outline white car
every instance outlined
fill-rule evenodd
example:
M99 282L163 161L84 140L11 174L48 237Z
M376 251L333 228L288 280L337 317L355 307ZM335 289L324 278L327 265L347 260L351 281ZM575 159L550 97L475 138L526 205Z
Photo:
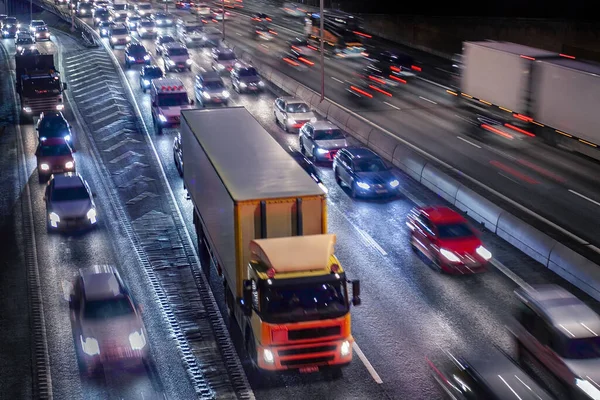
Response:
M137 15L141 17L149 18L152 14L154 11L151 3L139 3L135 5L135 10Z
M173 70L182 71L186 70L191 71L192 65L192 61L189 54L188 49L184 46L178 43L174 42L175 43L166 43L162 54L164 66L166 72L170 72Z
M98 367L127 366L139 366L148 358L147 334L140 313L141 308L133 300L115 268L107 265L97 265L92 267L80 270L69 297L71 313L75 334L75 338L80 368L86 374L92 374Z
M68 172L63 174L55 175L51 177L46 187L44 198L46 205L47 228L48 232L84 229L95 227L97 223L97 213L95 204L93 200L93 196L86 181L77 173Z
M35 33L38 28L47 28L47 27L46 23L42 20L32 20L29 26L30 31L31 33Z
M315 162L331 162L334 158L340 148L348 147L348 143L345 135L342 130L332 123L328 121L318 121L314 122L308 122L303 125L299 132L299 141L300 151Z
M302 100L291 97L280 97L275 100L274 105L274 114L276 122L282 126L286 132L292 129L299 129L307 122L316 122L317 118L308 105Z
M211 14L211 9L208 4L204 3L199 3L197 4L196 4L190 8L190 13L193 14L201 16L206 16L204 17L210 18Z

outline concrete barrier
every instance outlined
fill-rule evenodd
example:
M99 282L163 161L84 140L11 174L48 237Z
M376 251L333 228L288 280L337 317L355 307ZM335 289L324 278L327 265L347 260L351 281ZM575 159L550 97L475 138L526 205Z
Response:
M272 84L280 88L283 88L283 82L285 78L284 76L276 71L271 72L271 76L270 80Z
M295 97L301 99L310 105L311 101L312 98L314 93L309 89L302 85L299 85L295 93Z
M390 162L392 162L395 149L398 145L398 141L389 135L377 129L373 129L368 139L368 147L370 148L378 154L383 158Z
M554 247L550 255L548 267L550 269L562 277L594 298L600 301L600 268L594 263L560 243L557 242Z
M286 79L282 82L282 86L285 91L290 94L294 96L301 84L294 80L290 79Z
M365 145L368 145L369 136L374 128L371 125L356 117L351 115L348 119L345 127L343 127L346 131Z
M477 193L466 187L461 185L456 195L455 206L483 225L489 230L495 233L500 215L504 212L501 208Z
M313 101L313 105L318 112L324 116L327 117L328 111L332 103L326 99L322 101L324 102L317 102L316 105Z
M340 128L345 128L348 120L350 116L345 110L336 105L331 105L328 110L327 118L336 123Z
M453 205L456 200L456 196L459 190L462 185L453 178L444 173L437 168L430 164L427 164L422 171L420 182L428 188Z
M400 145L395 148L393 155L392 163L414 179L419 182L421 181L422 172L428 162L422 157L416 154L405 146Z
M511 214L507 213L502 213L499 218L496 231L497 235L537 261L546 266L548 265L551 253L556 243L555 240Z

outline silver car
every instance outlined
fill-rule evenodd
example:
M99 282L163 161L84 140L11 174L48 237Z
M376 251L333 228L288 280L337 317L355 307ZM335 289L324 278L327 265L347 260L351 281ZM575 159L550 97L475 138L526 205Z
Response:
M318 121L316 122L309 122L303 125L299 132L299 143L301 152L305 155L309 157L314 161L333 161L338 150L348 146L345 134L334 124L328 121Z
M230 94L225 85L219 73L214 71L209 71L196 76L195 87L195 96L197 100L203 107L207 104L219 104L228 105Z
M274 101L274 115L276 123L283 127L285 131L300 129L306 122L315 122L317 119L315 115L307 104L302 100L287 96L278 98Z
M47 228L49 232L61 230L72 230L90 228L95 227L97 223L97 213L95 204L93 200L93 196L86 181L77 173L70 172L52 176L46 187L44 198L46 205Z

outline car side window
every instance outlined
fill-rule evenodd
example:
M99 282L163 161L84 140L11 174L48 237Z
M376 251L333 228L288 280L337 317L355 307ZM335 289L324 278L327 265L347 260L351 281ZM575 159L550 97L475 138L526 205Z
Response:
M532 322L532 328L530 332L542 345L550 345L551 332L548 326L544 320L537 315L535 315Z
M342 154L341 158L342 162L343 165L348 168L352 165L351 164L350 158L345 154Z
M312 139L314 131L314 128L312 126L308 125L306 126L305 127L305 131L308 137Z
M425 231L429 234L433 236L435 236L435 231L433 225L426 216L420 214L417 220Z

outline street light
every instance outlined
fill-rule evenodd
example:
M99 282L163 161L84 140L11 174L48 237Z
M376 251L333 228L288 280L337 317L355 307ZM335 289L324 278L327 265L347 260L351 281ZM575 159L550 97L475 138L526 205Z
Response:
M223 43L225 40L225 0L222 0L222 18L223 26L222 31Z
M324 0L320 0L320 48L321 78L321 95L320 102L324 101L325 93L325 75L324 52Z

